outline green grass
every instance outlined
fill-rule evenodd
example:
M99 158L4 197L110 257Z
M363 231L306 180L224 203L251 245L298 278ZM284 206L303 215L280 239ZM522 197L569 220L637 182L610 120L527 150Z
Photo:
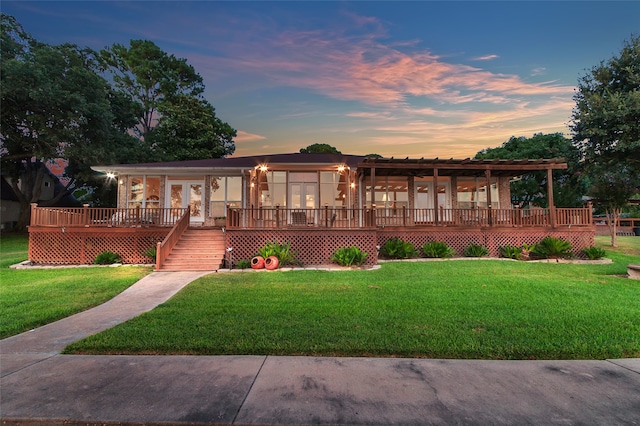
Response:
M98 305L108 300L128 287L150 272L150 268L136 267L106 268L67 268L20 270L9 269L9 266L27 259L28 241L27 234L2 234L0 241L0 338L11 336L57 320Z
M624 278L627 263L640 263L640 238L620 238L621 249L616 250L603 246L615 263L607 265L584 265L514 262L493 260L404 263L385 263L379 270L334 272L306 271L264 273L214 274L194 282L165 304L128 322L74 344L66 349L66 353L117 354L228 354L415 357L497 359L598 359L640 356L640 283Z

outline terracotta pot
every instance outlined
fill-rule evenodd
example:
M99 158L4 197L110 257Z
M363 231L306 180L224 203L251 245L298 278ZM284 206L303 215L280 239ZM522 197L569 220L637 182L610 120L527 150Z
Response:
M261 256L256 256L251 259L251 267L254 269L261 269L265 267L265 259Z
M277 269L279 265L279 261L277 257L275 256L269 256L265 261L265 268L268 270L273 270Z

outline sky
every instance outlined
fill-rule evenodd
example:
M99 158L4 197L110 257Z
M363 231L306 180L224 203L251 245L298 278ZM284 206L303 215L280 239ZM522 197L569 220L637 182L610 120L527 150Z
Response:
M313 143L328 143L346 154L379 154L386 157L468 158L482 149L499 146L511 137L560 132L571 138L570 123L577 81L594 66L619 54L625 40L640 32L640 2L554 1L447 2L427 1L283 1L179 1L2 1L2 12L14 16L35 39L51 44L71 43L100 50L116 43L127 45L131 39L149 39L168 53L184 59L202 76L206 86L205 97L212 103L219 118L237 129L235 156L294 152Z

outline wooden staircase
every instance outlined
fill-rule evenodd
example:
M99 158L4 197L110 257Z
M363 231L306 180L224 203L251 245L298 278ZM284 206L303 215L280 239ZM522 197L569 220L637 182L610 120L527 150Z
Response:
M170 253L165 262L160 269L162 271L200 271L217 270L221 268L226 250L224 233L219 229L188 228L184 233L177 244Z

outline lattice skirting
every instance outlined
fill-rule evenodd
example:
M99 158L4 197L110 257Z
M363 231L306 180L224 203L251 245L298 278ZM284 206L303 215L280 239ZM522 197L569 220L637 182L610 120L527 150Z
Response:
M525 244L535 244L547 236L560 238L571 243L573 255L579 256L582 250L594 244L594 230L557 230L553 231L547 228L494 228L490 230L479 229L470 231L458 230L413 230L409 231L391 230L381 230L377 232L378 245L382 246L390 238L397 237L412 243L418 249L425 243L431 241L440 241L446 243L454 249L458 256L462 256L466 247L471 243L486 247L492 257L500 257L500 247L509 245L514 246L521 246Z
M298 252L296 259L306 265L316 265L331 264L330 258L334 251L342 247L356 246L369 254L364 265L373 265L377 263L376 246L376 230L346 230L306 229L304 230L226 230L227 247L233 247L233 256L234 262L241 259L249 259L256 255L259 248L271 241L275 241L281 244L287 242L291 243L291 249Z
M29 260L38 264L92 264L98 254L108 250L117 253L125 264L153 264L154 260L143 256L144 252L163 240L171 228L66 228L57 228L29 227Z
M298 252L297 259L305 265L316 265L329 264L332 253L340 247L356 246L369 254L365 266L378 263L376 245L382 246L389 238L397 237L412 243L418 248L428 241L441 241L450 245L460 257L471 242L488 248L491 256L498 257L500 246L512 245L535 244L548 235L571 242L574 255L579 255L581 250L594 244L595 229L553 230L546 228L494 228L490 230L477 229L471 230L418 230L380 229L350 230L307 229L285 230L226 230L226 247L233 247L233 260L249 259L255 255L260 247L271 241L281 243L290 242L293 250ZM165 238L170 228L66 228L63 233L62 228L29 227L29 261L41 264L91 264L97 255L106 250L112 251L120 255L124 263L154 263L143 255L144 251L154 246Z

